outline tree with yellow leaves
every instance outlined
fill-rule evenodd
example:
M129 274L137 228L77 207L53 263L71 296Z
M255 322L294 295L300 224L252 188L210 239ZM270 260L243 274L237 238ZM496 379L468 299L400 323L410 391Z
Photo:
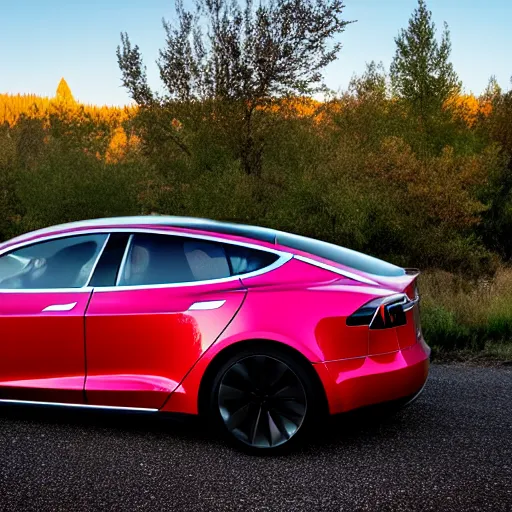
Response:
M75 100L73 96L70 88L65 79L61 78L56 91L56 100L66 103L75 103Z

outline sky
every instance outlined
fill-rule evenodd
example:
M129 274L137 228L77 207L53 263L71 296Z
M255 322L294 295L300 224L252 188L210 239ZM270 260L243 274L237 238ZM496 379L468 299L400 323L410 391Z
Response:
M116 48L120 40L120 32L128 32L132 43L139 45L148 69L148 77L151 85L158 90L160 85L155 61L164 42L162 19L175 20L174 0L0 0L1 23L0 38L0 93L31 93L46 96L53 96L61 76L66 79L76 99L82 102L94 104L122 105L130 103L130 98L121 85L116 56ZM452 61L466 91L479 94L484 90L490 76L495 75L502 88L509 89L512 72L512 0L426 0L440 33L444 20L449 24L452 41ZM345 19L358 21L348 26L340 38L343 46L338 59L325 70L325 80L328 87L336 91L345 89L353 75L364 72L366 62L381 60L388 69L395 51L394 39L405 26L418 0L345 0Z

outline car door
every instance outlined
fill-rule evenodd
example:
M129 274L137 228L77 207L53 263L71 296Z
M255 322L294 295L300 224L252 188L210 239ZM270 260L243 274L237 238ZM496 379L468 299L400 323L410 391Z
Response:
M240 308L246 293L239 279L233 276L222 245L211 241L181 236L151 233L135 233L131 235L116 278L116 286L95 286L86 316L86 349L87 367L86 390L87 402L92 405L157 409L161 407L170 393L174 391L194 364L223 331ZM99 284L109 284L107 280Z
M87 285L94 266L107 239L107 234L95 234L51 239L7 250L0 255L0 399L81 404L84 397L85 367L84 344L84 317L92 292Z

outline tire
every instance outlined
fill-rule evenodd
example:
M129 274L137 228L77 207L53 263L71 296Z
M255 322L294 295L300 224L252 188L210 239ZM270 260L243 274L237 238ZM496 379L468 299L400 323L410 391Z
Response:
M285 453L296 447L307 438L320 415L323 396L320 385L315 379L314 370L298 357L277 348L265 346L251 346L230 357L221 364L213 379L208 405L208 414L210 421L226 440L235 447L249 453L263 455Z

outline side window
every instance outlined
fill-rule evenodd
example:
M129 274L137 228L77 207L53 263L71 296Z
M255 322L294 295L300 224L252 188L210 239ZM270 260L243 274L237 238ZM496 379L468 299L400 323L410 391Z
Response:
M165 284L181 283L216 279L230 277L230 271L223 245L186 237L151 234L134 234L128 249L127 255L118 284L122 286Z
M225 245L228 254L232 275L239 275L263 269L268 266L272 265L280 257L273 253L257 250L235 245Z
M220 243L189 237L139 233L132 236L118 282L118 286L128 286L183 283L188 282L215 280L243 274L262 269L274 263L279 257L275 254L230 244Z
M81 288L87 284L96 261L108 235L103 234L61 238L34 244L14 251L6 255L0 256L0 289L45 289L68 288Z
M230 269L224 246L220 244L202 240L190 238L184 241L184 251L189 265L195 280L199 281L217 279L223 278L231 276Z

